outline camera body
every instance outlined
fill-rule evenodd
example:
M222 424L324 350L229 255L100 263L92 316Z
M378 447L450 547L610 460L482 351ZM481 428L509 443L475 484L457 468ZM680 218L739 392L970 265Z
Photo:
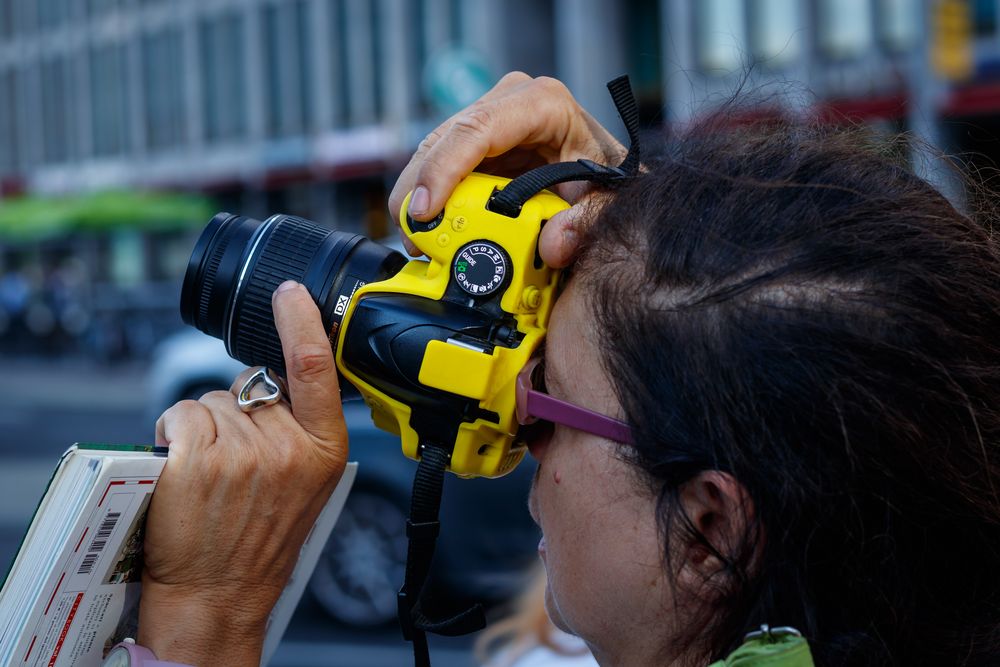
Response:
M449 469L458 475L496 477L511 471L524 457L527 446L517 440L518 425L515 415L515 382L518 374L542 342L556 295L558 272L544 265L538 253L538 239L542 224L569 204L546 190L526 201L516 218L490 211L490 199L509 179L474 173L459 183L440 215L430 222L416 222L407 215L408 195L399 214L404 232L428 259L410 261L390 278L358 287L350 297L339 296L344 310L342 321L329 330L339 371L360 391L378 427L400 435L405 456L419 458L421 445L431 441L450 450Z

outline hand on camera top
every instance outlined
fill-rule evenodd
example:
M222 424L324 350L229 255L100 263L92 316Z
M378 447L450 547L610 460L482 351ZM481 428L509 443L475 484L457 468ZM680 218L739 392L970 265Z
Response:
M439 213L458 182L474 170L513 177L542 164L586 158L604 164L619 164L628 151L581 107L562 82L546 77L533 78L517 71L506 75L479 100L443 123L426 137L401 174L389 198L390 212L397 224L400 207L406 194L413 191L409 212L417 220L429 220ZM543 260L552 267L566 267L575 255L583 203L591 189L591 184L576 182L556 186L558 194L575 206L553 217L543 228L539 248ZM404 243L411 254L418 254L417 249L404 236Z
M157 423L157 445L169 445L169 455L148 514L139 643L150 647L160 659L197 664L258 664L266 621L296 562L301 545L342 474L347 460L347 435L332 352L317 308L304 287L287 282L273 294L274 317L284 350L291 407L283 402L243 413L235 399L248 374L236 379L231 392L213 391L197 401L182 401L165 412Z

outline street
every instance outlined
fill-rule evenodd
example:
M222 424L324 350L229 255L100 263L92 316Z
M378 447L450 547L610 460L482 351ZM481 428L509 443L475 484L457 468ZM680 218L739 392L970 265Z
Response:
M85 361L61 362L0 357L4 401L0 410L0 560L5 566L12 560L46 484L62 452L75 442L150 443L154 434L154 417L147 414L145 367L134 365L110 370ZM271 664L275 667L337 666L350 667L394 667L412 663L412 650L394 626L368 631L344 628L334 623L311 597L307 589ZM431 653L434 666L469 667L475 664L471 650L472 638L431 638Z

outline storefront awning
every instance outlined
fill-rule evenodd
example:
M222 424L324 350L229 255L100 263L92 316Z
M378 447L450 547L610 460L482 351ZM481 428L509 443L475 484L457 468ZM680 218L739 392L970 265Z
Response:
M200 196L163 193L149 193L125 191L109 191L84 195L56 198L22 197L0 200L0 241L33 241L65 235L75 232L95 232L118 228L165 230L204 225L214 212L209 199Z

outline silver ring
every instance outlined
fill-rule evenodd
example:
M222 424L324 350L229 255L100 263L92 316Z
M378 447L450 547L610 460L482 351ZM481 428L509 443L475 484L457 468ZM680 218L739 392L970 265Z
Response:
M238 406L244 412L249 412L261 407L273 405L283 400L283 394L280 386L271 376L271 371L266 367L262 367L249 377L242 387L237 397ZM264 397L251 398L250 393L259 383L269 392Z

